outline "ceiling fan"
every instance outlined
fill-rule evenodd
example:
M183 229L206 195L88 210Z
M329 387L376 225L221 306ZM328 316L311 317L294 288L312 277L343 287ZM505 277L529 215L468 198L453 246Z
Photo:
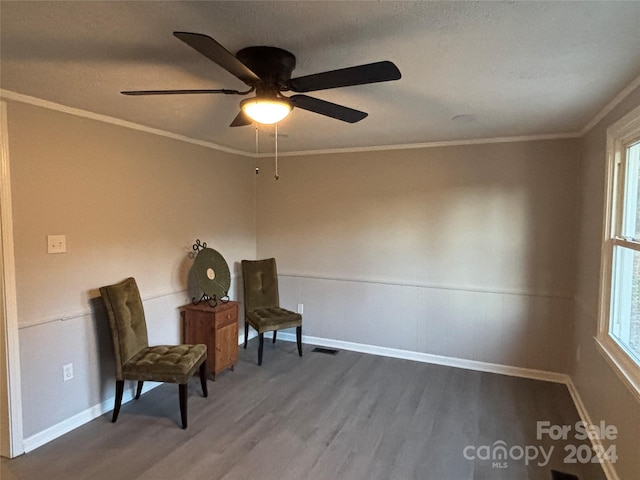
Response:
M281 93L290 91L300 93L357 85L396 80L402 78L399 69L391 61L382 61L294 78L290 77L297 62L293 54L280 48L265 46L254 46L241 49L235 56L212 38L203 34L184 32L174 32L174 36L214 62L244 82L250 88L245 91L225 89L169 90L155 90L121 91L125 95L211 94L246 95L255 92L255 96L240 102L241 111L231 123L232 127L249 125L255 122L267 124L276 123L286 117L294 107L306 110L350 123L355 123L367 117L367 113L320 99L299 94L286 97Z

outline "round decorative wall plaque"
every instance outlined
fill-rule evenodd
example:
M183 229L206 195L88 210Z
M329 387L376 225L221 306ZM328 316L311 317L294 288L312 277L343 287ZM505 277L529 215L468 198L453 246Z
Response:
M211 248L205 248L197 254L194 264L195 274L197 282L202 291L210 297L215 297L219 299L226 295L230 286L230 273L228 265L220 253Z
M222 255L217 251L206 246L206 243L200 245L199 240L194 246L194 250L198 250L192 269L196 281L203 294L200 300L193 299L193 303L198 303L202 301L208 301L211 306L215 306L218 300L225 302L225 298L228 302L228 292L230 287L231 281L230 271L228 265Z

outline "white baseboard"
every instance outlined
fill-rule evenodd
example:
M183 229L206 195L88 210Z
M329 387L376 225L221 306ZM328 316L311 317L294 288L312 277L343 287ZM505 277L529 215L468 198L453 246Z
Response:
M112 396L101 403L93 406L67 419L44 430L23 440L24 452L25 454L83 425L100 416L113 410L114 402L115 398ZM133 388L128 388L124 390L122 402L123 405L134 399L135 392ZM145 382L142 393L145 393L162 384L155 382ZM244 333L239 335L239 345L244 344ZM249 340L256 336L255 330L249 333Z
M570 376L566 384L573 401L575 405L581 420L588 425L593 425L589 414ZM614 466L609 460L604 459L601 465L607 479L608 480L620 480L619 476L618 476ZM591 441L594 450L601 451L606 451L605 450L600 438L593 438Z
M115 398L113 396L103 402L75 415L24 440L24 452L27 453L75 429L108 412L113 410ZM126 388L123 394L122 405L126 404L135 397L135 388ZM145 393L160 385L160 383L152 382L145 382L142 393Z
M350 342L303 335L303 343L307 343L325 347L338 348L357 352L408 360L485 372L507 375L566 384L570 379L567 374L491 363L430 354ZM296 341L295 334L284 332L278 333L278 338L292 343Z

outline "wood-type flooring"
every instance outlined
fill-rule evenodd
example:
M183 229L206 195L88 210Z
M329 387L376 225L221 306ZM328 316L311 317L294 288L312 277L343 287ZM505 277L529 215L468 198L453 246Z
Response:
M189 385L188 410L189 428L181 430L177 385L163 384L122 407L118 421L112 425L110 412L29 453L11 460L2 459L0 473L1 480L301 480L410 480L478 480L482 479L551 480L551 468L576 475L582 480L605 480L600 465L593 463L564 463L571 449L588 443L574 439L574 426L580 419L565 385L344 351L335 356L312 352L312 345L303 345L304 357L298 357L295 343L265 341L264 366L257 367L257 339L253 339L246 351L240 348L239 362L234 371L222 372L216 381L209 380L209 397L203 399L197 377ZM538 435L538 421L573 428L565 442ZM553 446L546 463L540 448L547 454Z

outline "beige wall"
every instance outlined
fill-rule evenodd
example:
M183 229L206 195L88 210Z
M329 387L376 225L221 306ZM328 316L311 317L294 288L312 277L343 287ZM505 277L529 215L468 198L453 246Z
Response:
M597 350L593 338L597 332L597 320L602 232L603 228L606 146L606 129L627 113L640 104L640 88L633 92L605 118L589 131L582 140L579 224L578 229L579 234L576 288L575 324L570 373L593 422L597 424L601 421L617 427L620 433L617 439L611 443L616 445L618 457L616 468L620 480L637 478L640 471L640 457L638 453L638 439L640 435L640 404Z
M187 254L196 238L201 238L232 261L255 249L253 217L253 176L249 159L170 139L17 103L9 103L9 110L16 266L21 324L30 324L50 317L86 309L88 300L100 285L121 280L126 275L136 275L143 292L150 294L173 292L186 289ZM57 255L46 254L47 234L66 234L68 253Z
M179 341L179 318L177 307L187 301L187 274L192 261L186 256L197 237L222 253L233 272L240 259L255 257L254 192L255 176L251 159L163 137L16 102L8 102L15 248L25 438L30 436L111 398L113 367L105 356L110 350L108 331L93 310L98 287L133 276L137 279L147 309L150 343L171 343ZM48 234L66 234L67 254L47 254ZM74 363L74 380L62 382L62 364Z
M278 257L284 305L305 304L305 333L319 337L495 363L555 371L569 371L594 422L602 419L622 430L617 443L619 478L632 478L640 468L636 441L640 428L640 406L594 348L602 216L605 128L640 102L640 91L636 91L583 139L527 142L280 158L280 181L273 182L271 159L262 160L256 188L252 160L177 141L10 101L9 118L25 437L34 436L112 398L112 376L108 331L93 308L98 286L133 275L138 279L149 316L151 341L178 340L177 306L186 301L187 250L197 237L222 252L236 275L240 258ZM46 255L46 235L67 234L68 254ZM63 384L61 365L73 361L76 378Z
M259 257L275 256L284 281L283 298L291 306L304 303L306 335L528 368L565 371L565 342L571 331L571 309L575 261L575 223L579 143L574 139L310 156L280 158L280 180L273 182L271 160L264 159L257 190L257 241Z

